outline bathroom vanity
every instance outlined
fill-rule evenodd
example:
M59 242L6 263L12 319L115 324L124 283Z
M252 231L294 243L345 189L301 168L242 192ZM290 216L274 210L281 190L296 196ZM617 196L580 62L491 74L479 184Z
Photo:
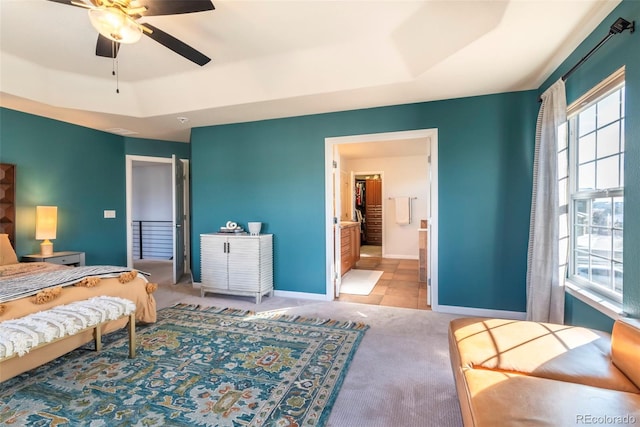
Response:
M360 225L358 222L348 221L342 221L340 225L341 253L341 276L343 275L355 266L356 262L360 259Z

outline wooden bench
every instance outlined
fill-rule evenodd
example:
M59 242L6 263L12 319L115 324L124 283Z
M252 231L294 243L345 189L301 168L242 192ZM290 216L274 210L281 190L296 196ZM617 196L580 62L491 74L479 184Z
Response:
M131 301L122 298L101 296L56 307L16 319L8 320L0 323L0 362L23 355L31 351L48 345L71 336L92 330L95 344L95 351L99 352L102 348L102 327L106 323L128 317L129 358L135 358L136 351L135 336L135 304Z

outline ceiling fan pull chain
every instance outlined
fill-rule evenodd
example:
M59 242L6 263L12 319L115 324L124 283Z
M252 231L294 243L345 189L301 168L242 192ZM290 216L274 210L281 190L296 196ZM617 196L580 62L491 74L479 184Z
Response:
M116 42L112 40L111 46L112 44L112 75L116 76L116 93L119 94L119 77L118 60L116 56Z
M116 93L119 94L119 70L118 66L119 62L117 58L115 59L116 73Z

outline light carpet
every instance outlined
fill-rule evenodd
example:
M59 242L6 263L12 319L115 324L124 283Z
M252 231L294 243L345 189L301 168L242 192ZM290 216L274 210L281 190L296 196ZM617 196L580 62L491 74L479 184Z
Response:
M425 310L418 310L336 301L287 297L277 295L265 298L256 306L255 298L210 294L203 298L197 285L160 285L158 290L154 293L159 307L169 307L178 302L223 307L228 306L268 313L283 313L311 318L321 317L344 321L359 320L370 326L360 344L332 409L326 427L387 427L391 426L450 427L462 427L462 421L448 351L448 326L450 321L459 316Z
M84 347L37 369L7 381L0 392L0 423L19 425L128 426L176 425L185 426L324 426L353 357L368 326L362 323L283 315L278 313L258 314L246 310L210 308L182 304L159 311L157 323L143 327L138 333L138 357L128 360L128 341L122 331L109 335L115 339L99 355Z
M342 281L340 287L340 293L359 295L369 295L382 275L384 271L351 269L342 277Z

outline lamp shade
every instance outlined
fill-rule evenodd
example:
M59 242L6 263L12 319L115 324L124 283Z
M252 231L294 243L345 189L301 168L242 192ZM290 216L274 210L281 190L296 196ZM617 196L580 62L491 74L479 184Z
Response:
M36 240L43 240L54 239L56 238L57 220L57 206L36 206Z
M123 43L134 43L140 40L142 33L142 29L133 19L117 8L113 7L103 7L89 10L89 17L92 24L97 31L105 37L116 42Z

